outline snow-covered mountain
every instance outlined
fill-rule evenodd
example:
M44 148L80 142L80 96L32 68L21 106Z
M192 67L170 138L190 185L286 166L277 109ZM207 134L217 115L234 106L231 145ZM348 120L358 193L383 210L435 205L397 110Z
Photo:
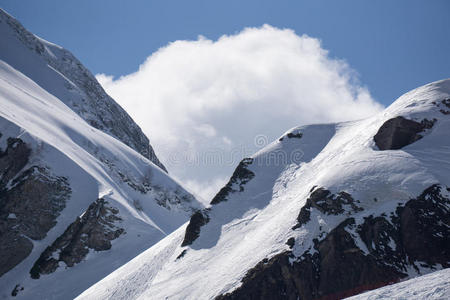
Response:
M393 299L397 300L420 299L434 299L445 300L449 298L450 292L450 269L448 268L443 270L438 271L398 283L390 285L348 298L350 300L370 300Z
M141 154L163 169L165 169L156 156L147 138L139 127L131 118L112 98L108 96L92 74L67 50L57 45L48 42L29 32L16 20L0 8L0 34L2 42L0 46L0 59L6 62L11 66L33 80L45 90L60 100L92 126L105 132L115 137Z
M381 113L367 119L343 123L306 126L292 129L268 146L240 163L227 185L214 197L210 207L197 211L190 221L155 245L84 292L79 299L338 299L450 266L450 80L442 80L418 88L402 96Z
M167 174L152 149L147 138L123 109L107 96L93 76L66 50L45 41L28 32L14 19L0 9L0 266L0 298L53 299L70 299L169 234L187 221L193 212L203 207L195 198Z

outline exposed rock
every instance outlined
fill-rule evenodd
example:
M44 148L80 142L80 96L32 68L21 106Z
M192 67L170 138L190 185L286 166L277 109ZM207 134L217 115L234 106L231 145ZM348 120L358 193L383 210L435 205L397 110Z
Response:
M387 121L381 126L374 138L375 143L380 150L393 150L400 149L406 146L415 142L423 137L420 133L427 129L431 129L436 120L435 119L431 120L423 119L420 123L412 120L405 119L404 117L398 116Z
M354 218L348 218L328 234L325 239L317 243L315 247L317 252L310 254L308 250L299 258L295 258L290 250L277 255L265 262L261 262L247 273L242 281L242 285L231 293L217 297L217 299L295 299L340 299L371 287L378 287L397 280L404 275L387 266L379 265L375 259L369 256L365 256L362 251L358 249L352 237L344 228L354 225Z
M11 291L11 296L15 297L16 296L18 295L19 291L25 290L24 289L24 287L21 287L18 283L14 288L12 292Z
M7 147L4 152L0 150L0 188L4 188L8 182L18 174L25 166L28 162L31 153L31 149L20 139L16 138L7 138Z
M441 193L442 187L439 185L433 185L427 189L418 197L406 203L405 207L399 207L397 210L398 219L395 220L400 228L401 244L410 261L419 261L424 262L430 265L440 264L446 268L450 266L450 198L446 197Z
M361 225L356 225L354 218L347 218L321 240L314 239L314 252L307 250L298 258L290 251L285 251L269 259L265 259L247 272L240 287L229 293L216 298L221 299L339 299L396 282L407 276L406 271L408 266L412 266L419 270L418 265L430 268L439 264L445 268L449 267L450 255L450 224L449 215L450 199L441 193L443 187L435 184L425 190L420 196L399 207L389 220L385 215L367 217ZM355 240L359 235L370 253L366 253L358 247ZM326 197L328 193L322 191L318 192ZM357 231L357 236L350 233Z
M56 89L52 86L46 86L46 82L40 82L40 78L30 77L38 84L55 96L60 99L81 117L94 127L116 138L135 150L150 160L162 169L167 172L166 168L158 159L148 139L137 124L132 119L125 110L121 107L109 96L106 93L93 75L81 63L78 59L71 54L68 50L55 46L46 43L28 31L16 20L2 10L0 10L0 21L4 21L11 29L16 38L27 48L38 55L54 70L67 78L66 87L69 90L77 90L81 97L75 100L67 97L65 89ZM28 76L27 72L18 66L13 66Z
M209 209L207 208L208 209L199 210L194 213L191 217L190 221L186 229L185 236L181 246L185 246L190 245L199 237L201 227L205 225L209 222L210 219L208 215Z
M244 185L252 179L256 175L246 167L254 162L252 158L244 158L239 164L235 170L228 183L218 192L216 196L212 199L211 204L215 205L223 201L226 201L229 194L231 193L240 192L244 191ZM207 208L205 209L196 211L191 217L190 221L186 229L185 236L181 246L191 245L199 236L200 232L202 226L206 225L210 221L209 214L211 208Z
M302 138L303 134L300 132L295 133L291 132L290 132L286 135L289 139L292 138L298 138L298 139ZM279 141L283 141L285 136L284 136L280 138L279 137Z
M177 256L176 260L178 260L185 256L186 252L187 254L187 249L185 249Z
M238 192L236 191L242 192L244 189L244 185L252 179L256 175L246 167L254 162L252 158L244 158L238 165L228 183L220 190L216 196L212 199L211 204L214 205L226 200L227 196L231 193ZM235 188L237 184L238 189Z
M450 98L446 99L445 99L441 101L441 103L444 107L445 106L444 108L441 108L440 111L442 114L448 115L450 114L450 110L444 109L446 108L450 109ZM441 106L439 105L438 105L439 107Z
M287 137L290 138L300 138L298 139L302 138L303 134L301 133L302 132L294 133L291 132L287 134Z
M23 171L21 170L27 165L32 150L20 139L10 137L7 141L7 148L0 153L0 276L12 269L31 253L34 244L29 239L38 240L43 239L51 228L56 225L56 219L64 208L71 192L67 178L53 175L47 167L33 166Z
M9 226L2 221L0 224L1 229L0 230L0 276L6 273L17 265L28 256L31 252L33 248L33 243L27 238L21 235L18 231L14 230Z
M312 188L310 196L307 200L306 203L302 208L297 218L297 223L292 229L296 229L307 223L310 219L311 208L316 208L322 213L328 215L335 215L347 213L347 215L358 212L364 210L355 204L356 201L353 199L351 195L343 191L339 192L337 195L333 194L328 190L322 188Z
M292 249L294 247L295 243L295 238L292 237L288 239L286 243L286 245L290 246L288 247Z
M124 229L118 227L114 224L122 220L118 215L119 211L109 206L107 201L101 198L91 204L82 216L77 218L66 230L63 234L54 241L40 256L30 271L31 277L35 279L39 278L41 274L49 274L53 272L63 263L66 267L71 267L84 259L91 249L98 251L103 251L111 248L111 241L117 238L124 233Z

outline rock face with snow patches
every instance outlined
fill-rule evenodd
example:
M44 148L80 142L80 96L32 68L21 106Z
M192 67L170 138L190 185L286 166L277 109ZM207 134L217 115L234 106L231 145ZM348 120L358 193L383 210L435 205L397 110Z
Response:
M442 80L418 88L403 95L381 113L363 120L333 124L303 126L289 131L280 138L241 163L227 184L212 201L210 206L194 214L189 222L140 255L81 294L79 299L143 299L147 298L194 299L337 299L449 267L450 203L450 114L448 114L450 94L450 80Z
M153 151L146 136L120 106L106 94L92 75L66 50L45 41L26 31L16 20L0 9L0 113L0 298L47 299L70 299L163 238L187 221L192 214L203 207L194 197L169 176Z
M148 139L139 127L123 109L110 97L106 93L91 73L67 50L46 41L30 33L15 19L0 9L0 33L2 40L0 47L0 59L6 62L11 66L33 80L44 89L54 96L58 98L92 126L105 132L115 137L141 154L163 169L166 169L158 159L151 146Z

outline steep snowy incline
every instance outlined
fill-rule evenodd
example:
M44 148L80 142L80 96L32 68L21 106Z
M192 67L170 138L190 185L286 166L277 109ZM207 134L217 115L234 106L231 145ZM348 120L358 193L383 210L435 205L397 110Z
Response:
M70 299L163 238L187 221L193 212L203 207L196 199L151 161L117 139L90 125L62 101L49 93L35 82L0 59L0 298L5 299L13 296L22 299ZM58 85L59 81L52 83Z
M399 283L391 285L368 292L348 298L346 299L357 300L372 300L385 299L406 300L413 299L444 300L448 299L450 295L450 269L443 269L445 270L438 271Z
M0 8L0 34L2 42L0 44L0 59L21 72L34 81L45 90L62 101L91 125L117 138L153 162L164 170L165 168L156 156L147 138L139 127L131 118L112 98L107 95L95 78L68 50L39 38L28 31L16 20Z
M263 150L241 162L228 183L211 202L212 206L194 214L188 225L179 229L81 294L79 299L214 299L272 299L283 296L288 299L340 298L446 267L450 265L449 241L450 231L450 80L443 80L423 86L402 96L383 112L365 120L336 124L300 127L289 132Z

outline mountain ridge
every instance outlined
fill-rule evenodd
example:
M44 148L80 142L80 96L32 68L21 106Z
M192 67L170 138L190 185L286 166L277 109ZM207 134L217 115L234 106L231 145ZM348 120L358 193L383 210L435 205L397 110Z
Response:
M0 43L0 298L30 298L51 299L72 298L185 223L193 212L204 206L152 160L147 139L140 143L140 137L145 137L135 123L125 114L121 115L126 128L137 130L138 138L129 146L112 133L113 127L92 126L98 112L89 115L89 107L98 104L123 110L105 94L98 100L93 93L87 99L87 93L75 83L60 73L40 56L15 37L14 29L4 19L6 13L0 12L0 34L8 43ZM86 69L75 64L73 72L74 76ZM84 98L89 105L73 109ZM70 66L75 60L70 60L65 72L70 72ZM98 86L87 76L85 82ZM56 60L64 58L54 56Z
M192 216L189 224L179 229L81 294L78 299L105 299L113 295L118 299L160 297L196 299L200 298L237 299L270 299L282 295L289 299L313 299L327 297L331 299L354 294L390 283L448 267L450 259L447 249L450 223L447 216L450 209L450 184L449 137L450 79L428 84L405 94L382 112L364 120L317 126L306 126L293 129L241 164L248 172L237 171L230 180L221 196L209 207L201 211L202 218ZM374 138L377 134L388 142L381 149ZM411 122L391 122L399 116ZM431 215L440 216L434 220Z
M0 22L4 24L1 28L3 37L7 38L0 47L0 59L8 62L13 67L34 80L46 90L61 100L91 125L117 138L153 162L167 172L164 166L157 157L147 138L139 127L126 112L108 95L90 72L67 50L57 45L50 43L26 30L16 19L0 8ZM40 68L36 68L37 60L42 60L43 64ZM56 81L60 84L48 84ZM58 88L65 85L65 89Z

